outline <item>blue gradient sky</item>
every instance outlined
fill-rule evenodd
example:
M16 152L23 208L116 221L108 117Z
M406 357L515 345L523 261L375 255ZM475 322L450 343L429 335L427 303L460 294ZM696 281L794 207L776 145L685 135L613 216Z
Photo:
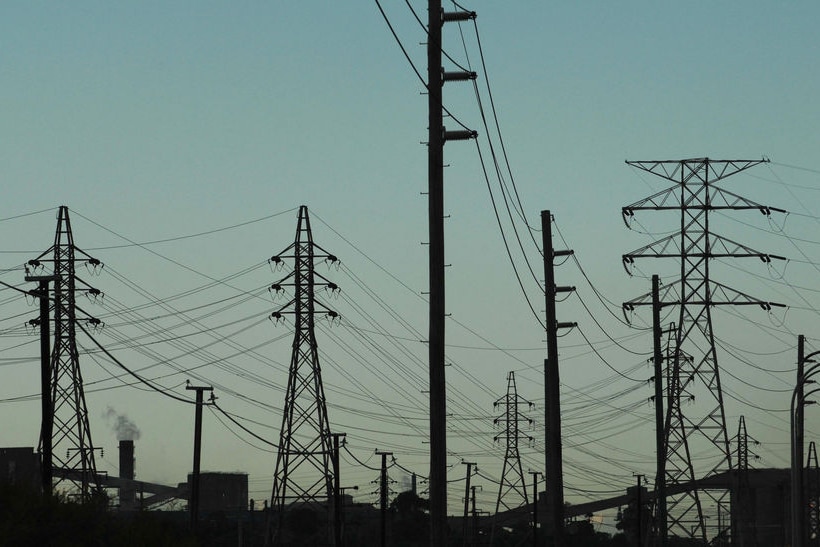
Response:
M306 204L314 215L314 236L421 332L427 332L425 305L418 295L426 285L426 147L426 96L373 2L45 2L29 1L0 5L0 219L68 204L78 245L157 297L167 297L264 260L293 241L297 205ZM618 209L666 186L625 166L624 159L740 158L773 160L726 186L733 191L796 214L773 224L752 212L739 215L751 227L720 217L714 225L735 239L793 259L786 269L743 263L750 274L720 264L721 281L793 306L787 314L724 314L716 319L731 343L757 353L740 356L773 371L793 369L795 332L820 340L818 305L820 150L816 26L820 9L814 1L657 4L653 2L477 3L478 26L495 107L525 215L535 227L541 209L549 209L596 287L616 304L648 290L648 280L626 276L619 256L651 240L624 228ZM462 323L501 348L527 348L517 352L471 349L489 345L456 323L449 326L452 388L485 410L484 417L455 401L451 407L466 420L452 425L453 479L463 472L458 459L483 457L488 474L499 476L504 447L491 448L493 400L504 393L506 371L517 370L520 392L543 413L542 334L526 305L506 257L474 143L449 143L446 148L448 311ZM595 459L610 446L648 446L653 433L647 386L612 403L638 413L609 426L620 435L607 440L589 427L609 409L601 400L634 386L607 368L574 332L563 338L567 409L586 400L576 392L610 378L608 389L587 392L601 414L572 411L568 435L589 451L569 447L568 499L582 502L586 490L614 491L633 483L632 472L652 473L652 451L613 453L616 466ZM95 438L113 454L115 441L100 418L108 404L129 415L144 432L136 450L141 479L180 482L190 465L190 410L146 392L123 388L88 394ZM426 475L421 434L397 447L389 432L404 428L364 414L380 404L356 402L360 383L385 400L426 387L393 371L380 383L319 335L329 360L326 379L351 392L336 395L338 404L357 411L330 410L331 421L351 434L351 448L365 460L373 449L393 449L402 465ZM203 468L249 471L257 500L269 496L274 458L241 443L212 417L206 424ZM13 268L50 246L56 221L52 212L0 222L0 270ZM764 465L781 466L788 462L783 412L768 412L733 399L726 401L730 437L743 413L754 436L764 443ZM726 388L765 409L785 409L791 373L757 370L738 360L732 372L764 390L724 377ZM612 346L575 299L558 309L565 320L576 320L614 367L624 372L644 359ZM423 31L403 2L383 2L387 15L422 75L426 69ZM4 425L22 411L30 417L3 428L2 445L37 445L37 402L0 403ZM480 131L485 161L490 155L472 87L466 84L447 84L445 104L465 124ZM574 264L559 269L559 284L574 284L612 336L630 334L600 304ZM36 392L36 362L0 367L0 399ZM289 213L217 234L154 245L148 249L190 267L186 270L139 247L101 249L125 242L114 233L141 242L193 234L282 213ZM224 393L219 400L227 410L272 426L258 431L267 438L277 437L280 415ZM204 367L202 376L280 407L282 394ZM128 308L146 301L104 273L93 281ZM458 25L446 26L444 48L460 62L468 63ZM648 213L640 222L657 235L676 228L676 218ZM484 77L473 26L462 25L470 65ZM235 362L283 385L282 369L269 370L245 355ZM282 326L264 325L244 334L247 347L281 333ZM423 393L397 404L424 428ZM526 467L542 467L543 430L530 432L542 441L526 451ZM21 339L0 347L4 355L35 356L36 342L10 350ZM105 379L105 367L86 359L82 368L89 381ZM268 301L224 314L268 314L276 304ZM289 340L264 349L287 366ZM368 484L372 472L350 465L351 483ZM201 304L233 293L225 286L199 294ZM264 269L242 289L275 281L276 274ZM5 301L0 319L17 316L22 301ZM649 337L641 335L624 343L640 353L648 350ZM539 314L543 306L532 278L523 280ZM496 488L486 485L482 504L494 507ZM540 257L524 236L529 259L540 272ZM379 305L351 292L378 319ZM350 244L412 288L400 286ZM0 274L7 284L23 281L18 270ZM487 451L464 442L482 432ZM589 467L606 469L606 477L588 478ZM108 455L103 466L116 474L116 458ZM161 382L172 387L186 378L178 375ZM423 360L426 347L417 343L411 350ZM427 5L410 2L424 20ZM489 98L481 81L482 100L489 114ZM645 366L634 374L647 379L652 372ZM657 264L646 263L641 271L648 276ZM450 492L456 512L461 492ZM6 318L0 329L20 323ZM672 277L670 264L658 270Z

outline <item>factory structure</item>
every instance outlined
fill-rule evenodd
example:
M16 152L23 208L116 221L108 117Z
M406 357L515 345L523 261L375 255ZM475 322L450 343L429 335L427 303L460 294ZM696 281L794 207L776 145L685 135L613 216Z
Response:
M788 544L790 515L789 506L790 492L789 469L750 469L745 493L751 509L746 519L734 519L732 537L754 539L758 544L775 545ZM116 495L111 497L115 511L126 513L157 509L172 500L190 500L192 474L188 475L187 480L174 486L135 480L136 458L134 440L120 440L119 445L119 477L105 475L100 477L101 484ZM200 513L204 520L216 515L238 520L247 518L247 514L259 511L262 507L251 507L248 495L248 474L233 472L203 472L200 476ZM0 447L0 484L11 484L36 490L40 488L40 454L31 447ZM636 487L630 487L623 495L600 501L567 506L566 517L572 520L609 508L631 506L639 496L648 503L654 498L654 493L643 487L639 493ZM352 497L344 494L348 527L360 521L378 518L371 504L354 504ZM505 513L499 513L495 518L510 526L530 526L533 521L533 505L529 504ZM739 483L730 471L713 476L705 483L691 486L707 489L724 489L730 492L734 503L737 493L735 486ZM491 517L483 516L476 519L468 515L466 520L461 516L449 518L450 526L457 530L465 526L479 533L488 533L493 522ZM537 522L544 523L548 517L542 491L538 508ZM61 470L54 469L55 476L60 476Z
M98 478L101 485L113 494L111 498L116 509L121 512L149 510L160 507L172 500L189 500L191 490L192 474L188 475L187 480L174 486L136 480L135 475L136 464L134 440L119 440L119 477L101 473ZM248 474L239 472L201 472L200 477L200 510L203 517L216 513L236 513L248 510ZM31 447L0 448L0 484L40 490L41 482L41 456ZM55 468L53 472L56 478L71 478L71 472Z

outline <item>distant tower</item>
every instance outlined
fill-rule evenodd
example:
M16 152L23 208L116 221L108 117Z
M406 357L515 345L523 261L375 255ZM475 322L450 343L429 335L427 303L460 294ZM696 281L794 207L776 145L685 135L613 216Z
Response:
M755 458L755 454L749 451L749 441L756 442L748 436L745 421L745 417L741 415L739 419L738 432L736 438L736 464L734 485L735 495L733 502L732 521L732 543L741 547L750 547L757 546L753 491L750 485L749 466L750 457Z
M711 314L714 307L728 305L758 305L768 309L777 304L759 300L711 279L709 263L716 258L754 257L767 262L780 257L762 253L714 233L710 226L710 214L723 211L756 210L768 216L774 209L751 201L714 185L722 180L767 160L717 160L699 158L682 160L626 162L631 166L670 181L674 186L623 208L623 218L628 227L636 211L654 210L658 211L673 210L679 213L680 231L622 256L628 271L635 260L647 258L676 258L680 264L680 279L663 286L660 306L675 306L678 312L675 352L667 366L672 368L671 397L679 399L669 401L666 422L667 485L672 487L732 468ZM697 489L672 497L668 505L668 531L674 535L707 539L702 503ZM728 514L728 496L726 491L703 490L723 514ZM651 293L624 303L625 309L652 305ZM697 403L688 406L684 415L679 398L685 394ZM696 468L691 452L702 454ZM685 352L693 358L684 359Z
M78 260L85 263L92 271L102 267L100 261L86 254L75 246L67 206L60 206L54 245L35 259L29 261L27 266L38 270L45 263L52 262L52 272L60 278L54 282L53 302L54 334L51 361L52 422L51 426L52 452L54 475L53 487L70 486L69 495L78 495L81 502L89 501L91 495L101 490L96 471L95 456L91 435L75 336L78 309L75 303L79 283L83 287L78 290L92 297L100 296L100 291L89 286L76 276L75 265ZM84 317L92 325L98 325L100 320L90 317ZM77 259L75 254L80 254L83 258Z
M333 496L332 442L313 323L317 315L324 315L333 320L338 315L316 299L315 291L320 286L332 291L339 289L314 270L315 261L320 259L332 264L338 260L313 242L307 207L300 206L298 216L298 224L294 243L269 260L275 266L282 265L284 259L293 259L293 271L271 287L272 292L281 293L287 287L293 287L294 297L270 316L278 322L287 314L295 317L295 331L272 492L272 511L266 543L272 541L274 545L330 545L333 541L331 511ZM302 516L312 510L310 525L295 522L298 511Z
M820 545L820 467L818 467L818 459L815 441L809 443L806 467L805 476L808 495L806 508L808 512L807 527L807 538L806 545L816 546Z
M503 414L494 420L495 425L501 421L504 425L504 432L494 437L495 442L504 437L506 450L491 534L494 538L496 527L503 524L499 519L498 515L499 511L507 511L528 505L527 489L519 453L519 440L521 436L519 425L522 421L532 424L532 420L520 413L519 405L524 404L531 408L532 404L518 395L514 372L510 371L507 377L507 390L506 395L500 398L494 403L494 407L502 406ZM530 441L534 440L529 436L525 436Z

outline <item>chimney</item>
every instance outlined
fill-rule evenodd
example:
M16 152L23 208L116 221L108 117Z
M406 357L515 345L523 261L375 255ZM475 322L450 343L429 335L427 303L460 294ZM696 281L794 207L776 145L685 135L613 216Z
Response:
M120 478L126 481L134 481L134 469L135 465L134 452L134 440L121 440L119 443L119 460ZM133 482L121 484L119 491L120 510L134 510L136 505L136 489Z

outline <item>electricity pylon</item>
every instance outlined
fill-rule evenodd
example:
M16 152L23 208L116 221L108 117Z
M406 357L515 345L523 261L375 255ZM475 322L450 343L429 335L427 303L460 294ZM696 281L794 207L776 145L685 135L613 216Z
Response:
M736 445L736 464L734 485L735 489L735 495L732 513L732 543L741 547L757 546L753 491L750 484L749 467L750 455L753 459L758 456L749 450L749 441L755 444L755 440L749 437L745 422L745 418L742 414L739 419L738 432L735 439Z
M627 226L637 210L675 210L680 214L680 231L622 256L627 273L638 258L676 258L680 264L680 279L664 285L660 297L660 306L676 306L678 313L674 352L671 362L673 390L669 394L678 401L669 401L665 428L666 485L679 485L732 467L711 314L712 307L727 305L758 305L768 310L777 304L760 300L710 279L709 262L716 258L755 257L767 262L781 257L760 252L711 232L710 212L757 210L768 216L773 211L783 211L756 203L719 187L715 183L768 160L717 160L700 158L672 161L628 161L627 164L672 182L673 186L623 208L622 215ZM697 490L690 490L670 500L667 517L669 533L706 540L703 507ZM724 513L729 500L726 491L704 491ZM625 310L652 305L651 293L624 303ZM698 401L683 412L679 398L684 393ZM693 449L706 455L696 470L690 454ZM690 355L693 360L683 359L684 354ZM687 470L691 470L695 477L689 477ZM673 433L680 432L681 439Z
M809 445L806 465L807 499L808 520L807 539L806 544L812 546L820 545L820 467L818 467L818 459L815 441L811 441Z
M283 265L283 259L293 259L293 270L281 280L270 287L276 293L284 292L284 287L293 287L294 297L270 316L280 322L286 314L295 317L295 331L276 462L272 494L272 510L266 541L278 545L298 544L327 545L332 544L332 507L334 478L331 456L333 447L314 329L315 317L322 314L334 320L339 315L317 300L315 292L320 286L334 292L339 288L315 271L315 260L324 260L332 264L338 259L313 242L307 207L302 205L299 209L295 242L269 260L275 266ZM306 530L290 530L286 514L309 509L314 512L309 538L305 536ZM302 534L297 541L294 532Z
M519 452L519 441L521 434L519 425L522 420L530 424L532 420L523 415L519 409L519 405L524 404L531 408L533 404L519 396L517 390L514 372L510 371L507 377L507 389L506 394L494 402L494 407L502 406L503 414L494 420L494 424L504 423L503 433L495 436L494 442L504 438L506 447L504 461L493 522L490 544L492 544L500 510L509 511L529 504L527 490ZM530 436L524 436L531 442L534 439Z
M83 261L92 272L102 267L100 261L90 256L75 246L67 206L60 206L54 245L36 258L28 261L26 269L32 268L36 271L44 267L44 263L51 263L52 272L55 277L53 295L54 338L50 361L51 397L50 422L45 429L51 430L52 467L55 471L52 487L57 488L61 485L69 486L68 495L78 495L80 502L86 502L95 494L101 492L101 484L97 475L94 450L89 424L76 340L76 324L78 320L78 311L84 315L83 319L93 326L99 326L101 321L86 314L76 304L76 297L79 292L95 298L101 295L100 291L87 284L76 275L75 264ZM49 433L42 431L41 437ZM39 442L42 449L43 438Z

